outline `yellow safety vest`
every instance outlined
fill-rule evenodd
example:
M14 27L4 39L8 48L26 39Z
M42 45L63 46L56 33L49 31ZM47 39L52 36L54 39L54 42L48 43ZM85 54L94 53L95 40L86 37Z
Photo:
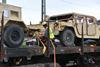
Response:
M50 27L49 30L49 35L50 39L53 39L55 37L52 29Z

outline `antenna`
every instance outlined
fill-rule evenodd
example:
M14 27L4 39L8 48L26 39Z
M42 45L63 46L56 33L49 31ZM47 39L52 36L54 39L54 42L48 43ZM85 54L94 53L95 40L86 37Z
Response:
M41 0L41 23L44 21L46 21L46 16L45 18L46 14L46 0Z

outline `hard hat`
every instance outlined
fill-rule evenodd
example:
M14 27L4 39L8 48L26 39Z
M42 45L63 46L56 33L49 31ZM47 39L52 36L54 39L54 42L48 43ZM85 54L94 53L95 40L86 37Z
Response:
M46 22L42 22L42 25L46 25L48 23Z

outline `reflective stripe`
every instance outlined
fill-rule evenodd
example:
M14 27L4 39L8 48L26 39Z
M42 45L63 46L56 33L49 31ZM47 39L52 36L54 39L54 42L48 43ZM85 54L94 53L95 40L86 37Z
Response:
M52 39L54 38L54 34L51 28L49 28L49 32L50 36L49 34L51 40Z

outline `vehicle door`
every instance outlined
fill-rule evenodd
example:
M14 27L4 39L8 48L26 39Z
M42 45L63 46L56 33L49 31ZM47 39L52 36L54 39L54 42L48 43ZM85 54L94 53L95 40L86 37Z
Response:
M83 26L83 31L84 29L83 34L86 35L87 33L86 24L87 24L85 20L85 17L84 16L80 16L80 15L76 17L76 28L79 35L82 35L82 24Z
M87 35L91 36L96 35L96 25L95 18L91 17L86 17L87 25Z

